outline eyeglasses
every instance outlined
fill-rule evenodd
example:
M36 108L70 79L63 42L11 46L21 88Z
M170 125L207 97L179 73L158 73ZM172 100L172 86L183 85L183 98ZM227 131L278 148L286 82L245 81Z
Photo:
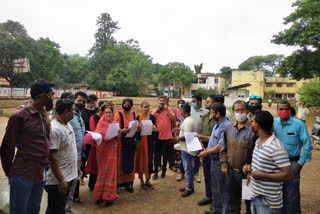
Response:
M250 96L249 99L263 99L259 96Z

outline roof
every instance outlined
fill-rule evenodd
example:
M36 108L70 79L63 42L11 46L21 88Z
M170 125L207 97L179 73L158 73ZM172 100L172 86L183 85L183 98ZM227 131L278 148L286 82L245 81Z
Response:
M234 89L238 89L248 87L252 85L249 83L244 83L246 84L242 84L235 86L225 88L228 90Z

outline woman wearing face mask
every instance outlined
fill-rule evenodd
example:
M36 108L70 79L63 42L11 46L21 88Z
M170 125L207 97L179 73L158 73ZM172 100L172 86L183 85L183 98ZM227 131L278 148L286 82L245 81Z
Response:
M85 128L87 131L90 130L90 120L91 116L98 112L98 108L96 108L97 104L98 97L96 95L92 94L91 93L88 97L86 106L85 108L81 110L81 116L84 121L85 125Z
M136 119L135 112L131 111L132 105L133 107L133 102L131 98L125 98L122 103L123 110L115 114L114 120L119 123L121 131L121 142L118 147L117 151L118 151L117 155L118 159L118 174L117 178L118 182L118 193L121 187L125 187L128 192L133 193L133 182L135 178L134 165L135 154L136 144L134 137L126 137L126 135L130 130L128 128L129 122Z

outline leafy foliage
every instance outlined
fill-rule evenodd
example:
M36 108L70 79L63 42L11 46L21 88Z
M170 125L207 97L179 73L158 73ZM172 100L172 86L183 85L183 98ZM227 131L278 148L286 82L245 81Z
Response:
M301 95L300 100L306 102L307 105L314 106L320 106L320 79L316 78L318 79L312 79L307 82L299 89L298 93Z
M228 83L231 83L232 73L233 69L227 66L225 66L220 69L220 73L217 74L221 76L224 78L225 78Z
M203 99L207 99L207 98L209 95L218 94L218 91L216 89L212 89L212 88L208 90L203 88L199 88L196 90L196 94L201 94L202 98Z
M203 67L203 63L199 64L201 65L194 65L194 69L196 74L200 74Z

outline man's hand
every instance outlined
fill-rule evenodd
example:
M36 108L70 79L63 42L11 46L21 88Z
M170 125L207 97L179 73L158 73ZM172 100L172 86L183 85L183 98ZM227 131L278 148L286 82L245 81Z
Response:
M180 131L180 128L176 127L177 128L173 128L172 131L174 133Z
M67 192L68 186L66 182L65 181L63 182L58 184L58 191L66 194Z
M198 154L198 157L207 157L208 155L208 154L207 150L203 151Z
M164 106L164 110L168 110L168 105L166 103ZM169 111L168 113L170 113Z
M251 168L251 164L246 164L245 166L244 164L242 171L243 169L244 174L246 174L250 173Z
M298 163L296 163L296 167L299 173L301 171L303 166Z
M125 128L120 131L123 133L129 133L130 132L130 128Z
M251 175L254 179L261 180L263 180L263 173L259 171L256 170L252 172Z
M221 170L222 174L224 174L228 179L229 174L228 176L228 168L222 168Z
M251 177L249 173L247 175L247 185L249 185L250 179Z

